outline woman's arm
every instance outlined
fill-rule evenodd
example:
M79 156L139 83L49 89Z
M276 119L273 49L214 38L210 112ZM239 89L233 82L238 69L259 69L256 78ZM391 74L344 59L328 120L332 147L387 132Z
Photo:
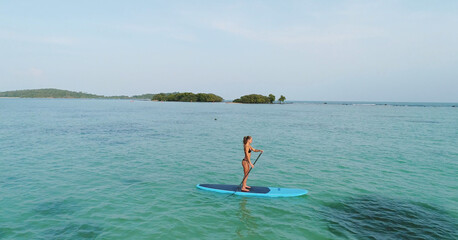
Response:
M257 152L263 152L263 150L257 149L252 148L254 147L250 147L252 151Z

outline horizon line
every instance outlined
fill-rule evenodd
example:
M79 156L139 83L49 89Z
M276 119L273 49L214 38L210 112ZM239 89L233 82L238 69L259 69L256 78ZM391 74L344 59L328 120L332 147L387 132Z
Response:
M391 101L377 100L298 100L292 99L294 100L287 100L284 102L354 102L377 103L458 103L458 99L456 102L452 101L395 101L389 100ZM178 91L172 92L146 93L141 94L127 95L106 95L86 92L82 91L74 90L68 90L56 88L45 88L25 89L21 89L2 91L0 93L5 92L20 91L33 90L37 90L50 89L67 91L76 92L87 94L89 94L106 97L125 96L130 97L149 94L172 93L180 93L189 92L191 91L187 91L179 92ZM232 101L236 99L229 99L223 98L223 101ZM218 95L214 93L210 93L216 95ZM257 93L252 93L255 94Z

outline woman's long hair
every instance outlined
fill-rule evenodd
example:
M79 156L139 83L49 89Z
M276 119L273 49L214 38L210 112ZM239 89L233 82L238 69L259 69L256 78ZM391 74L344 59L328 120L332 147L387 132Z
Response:
M243 139L243 144L246 145L248 141L249 140L253 137L249 136L245 136Z

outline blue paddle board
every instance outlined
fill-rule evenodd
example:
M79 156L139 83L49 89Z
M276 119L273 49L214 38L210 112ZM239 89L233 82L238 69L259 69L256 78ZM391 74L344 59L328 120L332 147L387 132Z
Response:
M250 192L242 192L238 187L240 186L235 185L211 184L199 184L195 186L200 189L221 193L232 194L244 196L248 196L271 197L291 197L304 195L308 193L308 191L303 189L279 188L275 187L269 187L251 186Z

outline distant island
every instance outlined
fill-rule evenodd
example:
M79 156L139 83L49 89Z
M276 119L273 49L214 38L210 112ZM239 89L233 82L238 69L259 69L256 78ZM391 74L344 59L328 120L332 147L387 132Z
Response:
M155 94L152 98L153 101L168 101L187 102L222 102L223 98L214 94L210 93L199 93L195 94L190 92L187 92L183 93L163 93Z
M0 92L0 97L7 98L74 98L97 99L146 99L151 100L155 94L151 94L135 95L131 97L122 95L120 96L106 96L86 93L73 91L64 90L51 88L47 88L45 89L38 89L20 90Z
M0 92L0 97L21 98L104 98L104 96L79 92L70 91L50 88L46 89L40 89L22 90L8 91L4 92Z
M257 104L273 104L275 101L275 97L273 94L269 94L269 96L265 96L258 94L251 94L249 95L245 95L233 101L235 103ZM278 99L279 103L283 103L286 99L282 94L281 97Z
M169 101L192 102L219 102L223 101L223 98L214 94L199 93L197 94L187 92L185 93L171 93L149 94L135 95L130 97L125 95L115 96L106 96L72 91L50 88L42 89L18 90L12 91L0 92L0 97L7 98L70 98L93 99L140 99L158 101Z
M43 89L36 89L20 90L0 92L0 98L65 98L88 99L131 99L146 100L159 101L182 102L222 102L223 98L212 93L200 93L184 92L162 93L154 94L150 93L146 94L130 96L123 95L115 96L106 96L87 93L50 88ZM270 104L275 103L276 99L274 95L272 94L265 96L258 94L248 94L232 101L235 103L258 104ZM284 103L286 98L282 95L278 98L277 103Z

